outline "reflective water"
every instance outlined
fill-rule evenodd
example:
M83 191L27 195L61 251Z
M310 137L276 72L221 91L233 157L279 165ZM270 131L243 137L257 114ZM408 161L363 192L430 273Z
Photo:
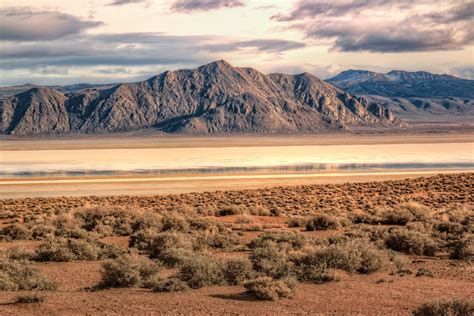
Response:
M69 176L131 174L216 173L296 172L335 172L343 170L406 169L425 169L429 168L442 170L452 168L474 170L474 143L442 143L436 144L331 145L327 146L287 146L187 148L161 148L49 150L0 151L0 177L7 177L62 175Z

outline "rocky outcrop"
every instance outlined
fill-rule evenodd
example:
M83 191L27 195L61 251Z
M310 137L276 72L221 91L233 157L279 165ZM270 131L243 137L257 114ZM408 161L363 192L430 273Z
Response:
M403 125L388 110L374 102L351 95L306 73L298 75L273 74L266 76L254 69L234 67L224 61L218 61L190 70L168 71L142 82L116 85L112 87L84 89L73 93L65 93L49 88L35 88L0 101L0 109L2 116L0 132L21 135L29 135L71 132L76 133L108 133L153 128L164 132L196 134L215 133L277 133L316 132L331 129L350 128L354 126L398 126Z

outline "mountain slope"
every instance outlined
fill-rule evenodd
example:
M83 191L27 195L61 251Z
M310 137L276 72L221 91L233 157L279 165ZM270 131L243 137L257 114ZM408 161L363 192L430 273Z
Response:
M382 74L363 70L349 70L341 73L332 78L325 80L328 82L350 93L368 95L377 95L389 97L406 97L435 98L456 97L461 98L474 99L474 80L463 79L447 75L439 75L421 71L415 72L411 72L395 70L391 71L386 74Z
M234 133L315 132L330 129L349 128L355 126L398 126L403 125L391 112L374 102L348 94L308 74L295 75L274 74L266 76L254 69L234 67L224 61L218 61L190 70L168 71L142 82L123 84L111 87L85 89L67 94L48 88L35 88L0 101L0 110L2 115L1 132L24 135L71 132L78 133L108 133L152 128L166 132L176 132L192 134L219 133Z
M394 70L384 74L361 70L347 70L326 81L350 93L361 96L373 103L379 104L393 112L399 117L411 123L420 122L433 122L468 123L473 120L474 112L474 80L468 80L446 75L438 75L427 72L411 72Z

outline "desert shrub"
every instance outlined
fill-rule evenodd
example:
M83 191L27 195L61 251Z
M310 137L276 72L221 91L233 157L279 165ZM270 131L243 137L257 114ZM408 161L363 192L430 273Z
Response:
M186 282L191 288L195 289L200 288L205 286L220 285L225 284L225 279L224 266L221 261L206 256L200 255L202 256L195 256L186 261L181 267L178 276L179 279Z
M410 269L406 267L402 268L401 268L396 271L396 275L397 274L400 276L412 275L413 273L414 272Z
M57 286L53 283L48 281L39 275L38 269L32 266L32 264L27 261L19 261L2 258L0 261L0 291L12 291L49 290L55 290Z
M153 228L143 228L133 233L129 238L129 244L128 242L129 247L133 247L138 249L139 250L149 250L153 241L160 232L157 230Z
M73 215L69 213L64 213L66 214L61 214L57 216L53 219L52 223L55 228L55 233L54 231L55 236L59 236L69 238L83 238L87 237L88 233L86 230L81 228L77 220Z
M418 307L413 311L413 316L465 316L474 314L474 306L473 302L469 300L464 300L457 299L453 300L439 300L425 303Z
M391 260L395 265L397 269L398 270L406 268L411 265L412 261L409 257L405 256L395 253L393 253L390 257Z
M154 277L159 272L160 266L148 259L134 255L124 255L115 259L104 262L102 266L102 277L100 282L96 288L123 287L134 287L143 285L149 279Z
M250 213L253 215L264 216L269 216L273 215L273 217L275 213L268 209L264 207L257 207L252 209L251 209Z
M381 220L383 224L392 225L406 225L406 224L414 219L414 217L411 212L407 209L403 208L394 208L396 209L392 209L384 211L381 216L382 220Z
M307 219L304 217L290 217L287 222L287 226L291 228L300 227L305 227L306 225Z
M169 279L158 281L153 288L152 288L154 292L173 292L184 291L188 289L189 289L188 285L183 281L177 278L169 278Z
M162 224L163 226L162 231L170 231L181 232L185 233L189 231L191 229L187 220L184 216L176 214L172 214L174 215L167 215L162 218Z
M447 222L438 222L434 227L438 232L445 233L449 235L458 236L460 236L464 234L465 230L465 226L459 223Z
M33 259L37 261L53 261L62 262L74 260L94 260L108 258L114 258L124 253L125 250L115 245L109 245L93 239L84 240L80 239L68 239L60 237L58 238L54 238L48 239L39 246Z
M378 249L371 243L367 240L355 240L350 240L334 244L320 250L313 254L315 262L320 261L324 262L330 268L335 268L345 270L351 272L356 271L360 273L371 273L383 269L387 261L387 254Z
M0 239L2 239L7 241L16 240L27 240L31 238L32 237L32 233L25 227L21 225L16 224L12 224L4 227L0 230Z
M389 248L401 252L408 254L425 255L430 256L434 256L438 248L437 244L429 237L418 232L398 229L391 231L385 240L385 245Z
M327 263L319 260L313 256L305 254L293 257L292 260L294 263L294 271L299 281L308 282L319 284L333 281L337 279L332 271L327 267Z
M306 226L306 230L309 231L321 230L336 229L340 226L338 219L334 217L326 215L322 214L324 215L319 215L315 216L307 221Z
M14 260L30 260L34 258L35 254L35 252L27 250L24 250L17 247L15 247L8 250L7 253L8 258Z
M416 277L422 277L424 276L429 277L433 277L433 275L432 271L426 268L422 268L418 269L418 270L416 274Z
M227 283L231 285L237 285L241 284L245 280L250 279L254 275L254 271L253 271L251 262L246 258L233 258L225 262L224 269L224 277Z
M215 223L207 219L199 217L193 217L195 218L191 218L188 220L190 227L190 229L193 230L205 231L210 230L214 228L217 228Z
M202 243L206 245L213 248L220 248L222 249L227 248L233 245L238 245L240 241L238 237L234 235L226 235L218 233L214 234L208 235L204 237L205 239Z
M285 233L283 232L279 233L275 233L269 232L261 235L257 238L251 241L250 248L255 248L264 247L269 242L273 243L281 249L288 249L297 250L302 248L308 244L308 240L304 235L296 233Z
M396 207L399 209L407 210L408 211L412 214L413 218L412 220L419 221L425 221L431 219L433 214L432 215L432 210L428 207L417 202L408 202L400 204Z
M148 250L150 258L155 258L170 266L173 266L180 263L184 262L188 258L193 255L193 250L194 246L192 240L186 235L178 233L172 232L165 232L157 235L152 241Z
M253 217L245 214L241 215L240 215L235 219L235 223L240 224L249 224L254 222Z
M163 226L162 217L161 215L156 213L157 212L143 212L145 213L138 214L132 219L131 226L133 232L135 232L143 230L151 229L154 231L160 232L163 230Z
M291 298L294 294L294 290L297 283L292 280L275 280L268 276L264 276L244 282L243 286L247 289L246 293L258 299L263 300L277 300L280 298Z
M451 244L450 258L452 259L465 260L469 260L474 259L474 238L464 238L466 239L459 240Z
M267 241L259 247L252 249L252 252L250 256L250 259L254 270L276 279L287 277L290 273L292 269L292 263L287 258L286 254L280 250L276 243L271 241Z
M93 208L88 208L84 210L80 210L74 213L74 217L79 226L83 229L89 232L95 232L106 237L106 234L121 236L129 236L133 231L132 225L138 214L134 211L117 208L101 207L95 207Z
M32 239L39 240L54 236L55 234L55 227L51 225L48 225L40 224L38 225L34 225L31 229L32 235Z
M240 215L244 213L243 210L235 206L227 206L220 209L215 212L215 216L223 216L236 215Z
M46 297L38 294L39 293L26 293L21 295L20 295L15 298L14 301L15 304L24 304L41 303L45 301Z

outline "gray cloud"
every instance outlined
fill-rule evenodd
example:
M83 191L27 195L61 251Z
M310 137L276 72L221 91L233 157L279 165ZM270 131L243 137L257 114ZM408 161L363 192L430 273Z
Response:
M304 0L298 2L294 9L288 14L279 13L271 18L280 21L288 21L299 20L305 18L313 18L317 16L343 16L349 14L357 14L363 11L382 7L405 6L413 1L403 0L398 1L388 0L369 0L347 1Z
M119 6L131 4L142 3L147 5L150 3L149 0L115 0L108 4L110 6Z
M19 41L29 41L52 40L83 32L85 29L96 27L102 24L101 22L85 20L79 17L72 15L55 11L34 11L24 8L0 9L0 40Z
M241 7L245 5L245 0L177 0L170 6L173 11L181 12L204 11L225 8Z
M474 3L449 0L442 1L439 6L429 6L430 2L426 0L411 1L371 0L349 1L310 1L304 0L299 2L290 13L274 15L272 19L282 22L290 22L290 28L302 30L308 39L312 39L319 43L332 44L332 50L345 52L364 51L387 53L394 52L411 52L461 49L465 46L474 42L474 35L472 29L472 20L474 16ZM396 14L392 17L388 13L395 9ZM385 14L386 18L380 19L381 14Z
M284 40L266 39L258 40L240 41L221 44L215 44L207 45L202 48L214 52L222 52L235 51L249 48L264 52L282 52L295 49L302 48L306 46L303 42Z
M53 66L64 67L111 66L127 67L132 66L183 64L195 65L211 59L220 59L219 53L250 48L253 53L279 53L305 46L300 42L269 39L259 39L246 41L227 39L216 36L175 36L156 33L123 33L125 34L79 35L65 38L60 41L15 43L9 42L4 42L0 44L1 69L25 69L35 67L49 67Z

